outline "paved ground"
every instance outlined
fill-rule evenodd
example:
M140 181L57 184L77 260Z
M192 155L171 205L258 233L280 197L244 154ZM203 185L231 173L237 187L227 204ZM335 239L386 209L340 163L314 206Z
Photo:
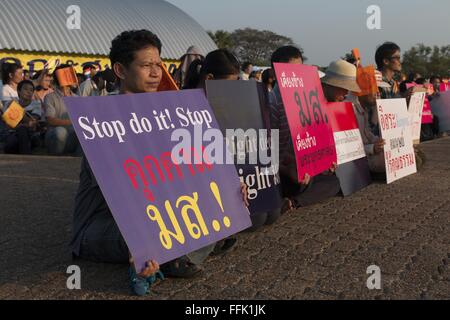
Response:
M363 191L344 199L338 198L282 217L279 222L256 233L239 235L239 245L224 257L210 259L205 266L207 272L194 280L167 280L156 285L148 299L450 299L450 138L445 138L422 145L429 158L423 171L391 185L374 184ZM128 292L127 266L80 263L82 274L82 290L72 291L66 289L66 269L72 262L67 247L70 236L73 199L77 186L79 158L19 157L0 155L0 217L0 299L135 299ZM374 263L382 269L382 290L369 291L366 286L366 269Z

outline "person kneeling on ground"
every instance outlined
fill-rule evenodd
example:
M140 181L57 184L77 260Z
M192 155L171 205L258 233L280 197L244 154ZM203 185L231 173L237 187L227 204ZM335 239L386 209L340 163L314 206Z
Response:
M219 49L209 53L205 59L192 62L188 70L186 77L187 80L185 89L201 89L206 90L206 81L217 80L238 80L240 76L240 63L232 53L225 49ZM250 212L250 216L253 226L246 231L254 231L265 225L273 224L280 217L281 208L276 209L268 212L260 212L256 213ZM218 244L212 253L217 253L229 249L236 241L233 236L218 243Z
M159 266L156 261L147 261L147 268L139 271L135 269L128 247L113 217L86 158L83 157L80 176L80 183L76 197L73 224L73 236L70 245L74 258L80 258L96 262L109 263L130 263L130 272L131 284L135 293L141 295L146 293L150 284L159 277L157 271L160 268L164 276L178 278L190 278L202 271L198 265L209 255L210 250L201 249L196 252ZM148 30L125 31L113 40L110 55L111 63L114 72L119 80L120 94L150 93L157 91L162 78L161 43L158 37ZM192 262L191 258L196 262Z
M372 132L368 114L376 113L376 100L380 94L375 93L371 94L357 96L352 94L349 94L346 101L352 102L354 113L356 117L363 142L366 155L368 159L369 170L371 171L373 177L375 178L379 175L384 175L386 170L385 165L384 150L385 140L378 135L376 135ZM378 75L377 82L378 87L384 88L388 88L391 86L382 80L382 77L379 71L374 71Z
M273 90L269 94L270 116L271 130L279 130L280 174L283 193L285 200L282 210L284 212L297 208L315 204L335 196L340 192L340 187L339 182L334 173L336 167L336 163L327 171L313 178L306 174L303 180L299 184L296 164L296 160L294 152L294 147L284 106L278 84L276 84ZM271 60L273 69L273 63L279 63L302 64L303 60L302 52L297 48L293 46L287 46L277 49L273 54Z

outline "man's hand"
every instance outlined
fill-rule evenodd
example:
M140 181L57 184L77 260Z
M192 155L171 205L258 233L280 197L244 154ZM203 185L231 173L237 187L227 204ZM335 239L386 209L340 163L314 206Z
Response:
M146 268L143 269L138 275L138 276L143 278L147 278L156 273L159 269L159 265L156 261L152 260L146 263Z
M310 183L311 179L310 175L307 173L306 173L302 181L300 181L301 184L306 186L307 185Z
M30 119L28 122L28 127L33 130L36 130L37 126L38 123L36 119Z
M382 139L378 140L375 144L374 142L374 153L377 154L384 152L384 148L385 144L386 144L384 139Z
M241 182L241 195L242 193L244 203L246 207L249 207L250 203L249 205L248 197L248 193L247 189L248 189L247 185L245 183Z
M334 174L336 171L338 166L336 162L333 162L331 168L330 167L330 172Z

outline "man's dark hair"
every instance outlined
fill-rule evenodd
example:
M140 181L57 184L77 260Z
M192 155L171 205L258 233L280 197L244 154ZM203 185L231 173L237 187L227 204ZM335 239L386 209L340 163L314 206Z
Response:
M275 80L276 77L274 72L272 68L268 68L270 69L266 69L262 74L262 82L266 84L268 84L270 78L273 78Z
M386 42L377 48L375 56L375 61L379 70L382 70L384 66L384 59L390 59L396 51L400 51L400 47L396 44L392 42Z
M245 71L250 65L251 67L252 63L248 61L245 61L242 65L242 69L240 70Z
M415 82L420 85L422 85L426 83L426 79L424 78L417 78Z
M34 91L35 87L32 81L30 80L24 80L20 82L17 87L17 92L20 92L23 87L23 86L27 85L31 85L33 88Z
M442 81L441 77L438 75L434 75L430 77L430 82L431 84L434 80L439 79L441 81Z
M184 89L192 89L197 87L200 81L202 76L209 74L213 75L215 79L221 79L228 75L239 74L240 68L240 64L238 60L231 52L226 49L219 49L209 53L204 60L198 59L191 63L186 76Z
M302 51L298 48L294 46L288 45L290 46L284 46L279 48L272 54L271 61L272 69L275 62L276 63L288 63L291 59L295 59L300 58L303 62L303 56Z
M409 81L407 80L404 81L399 84L399 89L400 93L405 93L407 90L407 84L412 82Z
M35 72L33 76L30 78L33 80L37 80L40 76L42 74L43 70L38 70L40 71Z
M9 63L7 62L2 64L2 69L1 67L2 75L2 81L4 85L8 84L8 83L10 80L10 74L14 74L17 70L23 68L20 64L14 63Z
M154 47L158 49L159 53L161 53L162 45L160 39L153 33L148 30L132 30L123 32L112 41L109 57L111 61L111 65L114 66L115 63L120 63L126 67L130 65L135 58L135 52L148 47Z
M108 68L107 68L101 72L102 78L106 81L112 83L116 82L116 78L114 73L112 69Z

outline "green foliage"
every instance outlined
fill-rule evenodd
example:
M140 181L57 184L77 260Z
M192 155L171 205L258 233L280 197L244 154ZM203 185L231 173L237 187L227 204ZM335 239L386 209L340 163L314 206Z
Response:
M414 73L418 73L423 77L428 78L433 75L448 76L450 73L450 45L439 47L438 46L430 47L423 44L419 44L404 53L402 65L404 74Z
M231 35L228 31L220 30L215 31L217 32L208 31L208 34L213 40L220 49L224 49L233 50L233 45L234 47L233 41L231 37Z
M243 29L238 29L230 33L226 31L220 30L213 32L209 31L208 33L215 42L218 47L228 49L234 53L241 61L249 61L255 65L264 66L269 66L272 53L279 47L287 45L295 45L292 39L266 30L259 30L248 28Z

